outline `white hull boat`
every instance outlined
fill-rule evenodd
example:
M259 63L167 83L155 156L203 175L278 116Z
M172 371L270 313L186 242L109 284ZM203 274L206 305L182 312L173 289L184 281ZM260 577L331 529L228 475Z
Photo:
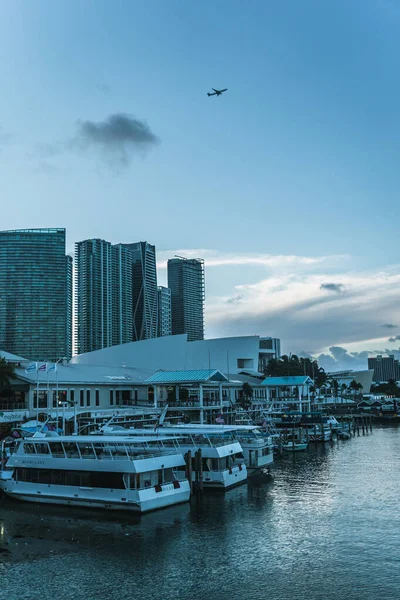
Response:
M8 496L29 502L81 506L114 510L132 511L141 513L188 501L190 497L190 486L188 480L178 476L178 470L186 465L182 453L174 448L163 446L163 438L124 438L109 436L61 436L55 439L35 436L19 443L0 473L0 487Z

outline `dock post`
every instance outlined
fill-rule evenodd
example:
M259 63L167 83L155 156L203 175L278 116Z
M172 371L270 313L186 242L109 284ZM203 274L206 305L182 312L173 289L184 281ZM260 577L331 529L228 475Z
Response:
M316 444L317 440L317 426L315 423L314 428L314 441Z
M295 450L295 429L293 425L292 430L292 452L296 451Z
M194 463L195 469L195 491L198 492L199 488L199 465L198 454L198 450L196 450L195 455Z
M198 450L198 456L199 476L199 491L203 492L203 470L202 455L202 451L200 447Z
M370 414L370 431L371 433L373 428L372 425L372 417Z
M365 434L365 418L363 417L361 417L362 423L362 432L364 436Z
M190 491L191 495L193 490L192 473L192 460L191 451L189 450L185 455L186 468L187 476L189 483Z

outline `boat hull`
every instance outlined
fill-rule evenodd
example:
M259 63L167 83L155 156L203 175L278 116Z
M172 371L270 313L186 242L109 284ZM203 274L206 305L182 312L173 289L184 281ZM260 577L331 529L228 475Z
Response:
M107 510L116 510L128 512L143 513L186 502L190 500L190 489L188 481L181 481L178 490L171 484L165 485L160 493L151 488L140 490L135 499L125 497L129 495L126 490L111 490L72 488L67 492L58 488L62 486L36 484L33 490L22 483L11 480L6 481L0 481L0 489L10 497L27 502L96 508Z

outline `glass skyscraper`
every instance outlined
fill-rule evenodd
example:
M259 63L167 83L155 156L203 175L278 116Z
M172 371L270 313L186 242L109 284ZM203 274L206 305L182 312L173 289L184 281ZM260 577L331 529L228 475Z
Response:
M132 252L132 286L133 308L133 340L136 341L157 337L158 319L158 301L157 286L156 253L155 246L145 241L129 244L122 244Z
M171 290L172 334L174 335L187 333L188 341L200 340L204 339L204 303L205 293L204 270L204 261L201 259L188 259L178 257L168 260L168 286Z
M79 242L75 244L76 276L76 320L77 326L76 345L78 353L89 352L107 347L132 341L132 255L130 250L120 245L113 246L110 242L100 239L92 239Z
M64 357L70 358L72 349L72 266L70 257L66 257L66 229L25 229L27 230L0 231L0 348L4 350L32 360L42 360L55 361Z
M171 291L169 288L162 286L158 286L158 337L162 337L172 335L171 306Z

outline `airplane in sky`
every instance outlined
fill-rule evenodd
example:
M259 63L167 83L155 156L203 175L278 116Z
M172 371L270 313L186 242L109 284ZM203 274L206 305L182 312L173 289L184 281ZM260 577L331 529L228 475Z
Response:
M222 93L227 91L227 88L220 90L218 90L214 88L211 89L213 89L213 93L207 93L207 95L208 97L213 96L220 96Z

